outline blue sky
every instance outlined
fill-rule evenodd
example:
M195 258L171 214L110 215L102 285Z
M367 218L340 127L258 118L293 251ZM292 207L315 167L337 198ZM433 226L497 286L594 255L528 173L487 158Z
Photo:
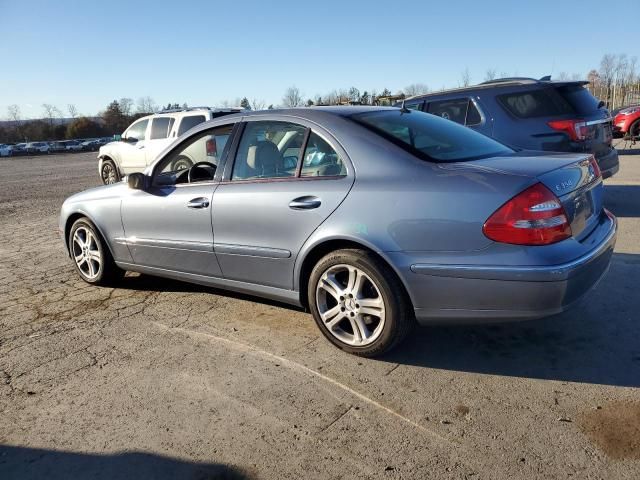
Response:
M0 118L6 118L8 104L18 104L25 118L41 117L43 103L53 104L66 113L66 105L73 102L82 114L94 115L115 98L150 96L158 103L185 102L191 105L211 105L245 96L278 105L287 86L296 85L307 98L351 85L367 91L388 88L394 92L412 83L424 83L433 89L457 86L464 68L470 69L472 83L482 81L488 67L504 73L538 77L563 72L584 74L598 65L603 53L640 54L637 44L637 32L630 28L609 29L610 19L621 17L611 2L515 1L413 1L388 2L360 1L180 1L57 1L0 0Z

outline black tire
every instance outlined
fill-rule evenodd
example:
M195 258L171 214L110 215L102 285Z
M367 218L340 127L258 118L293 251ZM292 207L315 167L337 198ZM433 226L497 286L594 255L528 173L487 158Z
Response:
M102 164L100 173L103 184L111 184L119 182L121 178L117 168L114 162L110 159L105 159Z
M87 218L83 217L74 222L70 230L68 241L69 252L77 272L84 281L93 285L108 286L114 285L123 277L125 272L116 265L109 249L99 232ZM73 240L77 233L81 239L84 232L90 232L91 236L90 245L87 250L94 251L98 250L100 257L100 261L98 266L96 261L91 261L95 275L90 274L89 261L82 262L82 267L76 259L78 255L83 253L82 247Z
M186 169L190 168L193 164L193 163L188 157L184 156L179 156L173 161L172 168L171 166L172 171L177 171L182 169Z
M640 119L638 119L630 125L629 130L629 135L632 139L636 139L640 138Z
M312 270L308 284L308 304L315 321L321 331L328 340L340 349L349 353L365 357L373 357L378 356L392 349L402 341L415 325L415 318L410 299L395 272L383 261L368 251L356 249L343 249L331 253L320 259ZM355 267L366 274L378 290L380 296L384 302L384 322L378 335L373 342L363 346L351 345L337 338L324 323L320 315L319 306L322 302L317 293L319 282L324 274L333 268L339 268L343 266L350 266ZM348 322L347 316L343 322Z

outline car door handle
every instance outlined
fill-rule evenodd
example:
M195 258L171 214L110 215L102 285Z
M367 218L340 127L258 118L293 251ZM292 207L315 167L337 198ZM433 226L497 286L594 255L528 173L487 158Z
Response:
M313 196L303 196L292 200L289 204L289 208L296 210L303 210L314 209L320 207L321 203L320 198Z
M198 197L200 198L195 198L189 201L187 205L188 208L196 209L200 209L209 207L209 201L208 199L203 197Z

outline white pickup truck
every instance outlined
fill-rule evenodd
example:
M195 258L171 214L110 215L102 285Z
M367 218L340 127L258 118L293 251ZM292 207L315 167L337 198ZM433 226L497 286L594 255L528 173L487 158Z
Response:
M169 110L140 118L130 125L117 141L111 142L101 147L98 152L99 168L99 173L104 185L118 182L126 175L135 172L141 172L154 161L158 154L176 138L200 123L225 115L241 112L242 108L235 108L215 109L207 107L196 107L183 109ZM185 165L180 167L185 168L189 167L189 158L183 158Z

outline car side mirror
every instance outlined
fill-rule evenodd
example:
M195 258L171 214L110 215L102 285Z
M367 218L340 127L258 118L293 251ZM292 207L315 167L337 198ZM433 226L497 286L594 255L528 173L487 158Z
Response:
M135 143L139 140L137 138L133 137L123 137L122 140L128 143Z
M135 190L145 190L147 186L147 178L144 174L137 172L128 175L127 179L128 187Z

